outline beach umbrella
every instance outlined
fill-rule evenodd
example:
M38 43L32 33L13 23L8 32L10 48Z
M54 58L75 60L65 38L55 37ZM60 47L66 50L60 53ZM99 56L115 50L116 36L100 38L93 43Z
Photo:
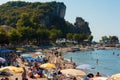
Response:
M39 58L45 58L47 56L43 55L39 55Z
M32 57L26 57L27 61L30 62L34 62L36 60Z
M22 54L21 57L27 58L28 57L32 57L28 54Z
M87 64L83 64L78 66L77 65L76 69L83 69L84 70L95 69L95 66L94 66Z
M120 80L120 73L116 74L114 74L110 77L116 80Z
M85 72L81 70L71 69L64 69L59 72L63 72L61 73L64 74L75 76L82 76L82 77L86 75L86 73Z
M14 51L12 50L6 49L2 49L1 51L0 49L0 53L9 53Z
M6 61L4 58L0 57L0 61L1 63L5 63Z
M23 68L19 68L14 66L8 66L0 68L0 71L8 71L16 73L22 73L23 72Z
M111 78L105 77L92 77L94 78L89 78L89 80L113 80Z
M44 53L41 52L37 52L34 54L40 55Z
M20 50L15 51L18 53L22 53L24 51Z
M47 69L53 69L57 67L53 64L49 63L44 63L46 64L43 64L39 67Z

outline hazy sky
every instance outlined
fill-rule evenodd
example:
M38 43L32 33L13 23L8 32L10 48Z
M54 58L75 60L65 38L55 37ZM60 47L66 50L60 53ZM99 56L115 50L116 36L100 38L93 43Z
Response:
M79 16L80 17L81 17L86 20L85 21L89 22L89 26L90 28L95 41L99 41L101 38L101 36L111 36L115 35L119 37L120 40L120 0L13 0L16 1L28 1L32 2L37 1L42 2L55 1L64 2L64 4L65 4L67 8L66 7L66 12L65 19L70 22L73 23L75 22L75 18ZM4 3L8 1L14 1L12 0L0 0L0 4Z

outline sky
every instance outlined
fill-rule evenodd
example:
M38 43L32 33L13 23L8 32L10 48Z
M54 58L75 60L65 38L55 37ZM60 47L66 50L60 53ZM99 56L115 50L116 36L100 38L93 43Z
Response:
M119 39L120 41L120 0L0 0L0 4L6 3L8 1L21 1L36 2L36 1L39 2L52 2L50 1L64 2L64 3L66 6L66 10L65 19L70 22L73 23L75 22L76 17L81 17L86 21L89 23L89 27L90 27L92 34L94 37L93 41L98 41L100 40L102 36L117 36Z

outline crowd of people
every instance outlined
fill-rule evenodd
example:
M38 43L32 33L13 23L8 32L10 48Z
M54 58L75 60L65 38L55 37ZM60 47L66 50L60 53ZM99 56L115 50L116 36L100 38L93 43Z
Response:
M49 79L58 80L77 80L75 76L74 78L73 76L68 79L65 78L69 78L65 76L67 75L62 74L61 70L64 69L72 68L75 69L76 67L76 66L75 62L72 61L72 57L71 56L71 61L67 63L71 66L67 66L66 61L62 58L61 53L56 50L52 50L48 52L44 52L44 55L47 57L42 58L41 56L35 55L37 56L33 58L35 58L34 62L33 60L30 61L23 57L21 57L21 54L18 54L14 53L6 55L6 62L8 62L4 64L4 66L3 65L2 63L2 67L7 66L11 66L12 64L12 66L21 67L23 68L23 71L21 75L22 79L23 80L37 79L40 78L47 78L49 80ZM46 63L50 63L55 65L57 67L53 69L47 69L40 67L43 63L44 64ZM0 79L3 80L10 80L8 76L7 78L5 77ZM87 79L91 77L91 75L87 75L85 79L88 80L90 79ZM96 76L100 76L99 71ZM15 80L18 80L18 77L16 77ZM19 64L22 63L22 66ZM17 60L19 59L20 61ZM40 58L40 63L39 61ZM33 52L32 54L34 54ZM93 75L92 77L94 77Z

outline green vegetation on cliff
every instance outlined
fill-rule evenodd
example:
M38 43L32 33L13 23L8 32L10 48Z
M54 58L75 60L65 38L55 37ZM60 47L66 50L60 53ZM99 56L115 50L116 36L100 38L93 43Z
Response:
M11 1L13 2L8 2L4 4L0 5L0 26L2 27L3 25L12 27L10 30L4 31L0 28L0 36L1 37L5 39L1 40L0 39L0 44L7 43L17 44L18 43L28 43L30 42L35 43L52 42L59 38L65 38L73 40L77 40L78 42L82 42L83 40L88 39L91 33L90 29L87 22L82 19L83 18L78 18L75 23L75 25L72 24L66 21L65 22L64 15L65 17L66 5L65 7L64 3L56 2L45 2L47 3L34 2L36 3L17 1ZM77 25L79 23L82 25ZM80 21L81 19L82 21L82 22ZM5 35L4 36L4 37L1 36Z

